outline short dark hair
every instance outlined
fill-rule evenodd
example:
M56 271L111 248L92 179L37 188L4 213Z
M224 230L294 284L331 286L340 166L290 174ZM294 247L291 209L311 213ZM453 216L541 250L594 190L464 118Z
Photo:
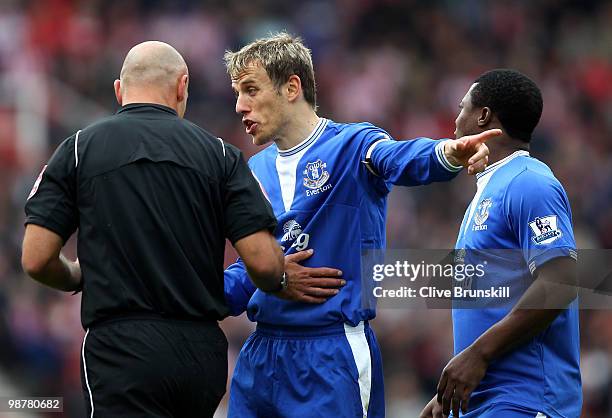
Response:
M517 71L509 69L494 69L483 74L474 81L476 85L471 92L472 105L478 107L489 107L498 118L509 136L529 142L532 134L541 117L543 106L543 101L540 89L532 80L525 75Z

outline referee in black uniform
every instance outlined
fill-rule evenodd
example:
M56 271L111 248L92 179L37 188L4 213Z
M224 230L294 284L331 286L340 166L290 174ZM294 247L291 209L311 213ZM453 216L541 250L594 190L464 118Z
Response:
M244 260L254 283L264 291L278 291L283 273L283 254L270 232L277 222L257 183L237 149L183 118L188 94L188 69L181 55L169 45L159 42L146 42L133 47L127 55L114 89L121 108L116 114L78 131L59 146L36 181L25 208L27 218L22 259L24 270L37 281L63 291L82 291L82 323L86 332L82 349L82 381L89 417L211 417L225 392L227 376L227 341L217 322L229 314L224 298L223 267L225 237L230 240ZM78 228L78 261L70 262L60 254L61 247Z

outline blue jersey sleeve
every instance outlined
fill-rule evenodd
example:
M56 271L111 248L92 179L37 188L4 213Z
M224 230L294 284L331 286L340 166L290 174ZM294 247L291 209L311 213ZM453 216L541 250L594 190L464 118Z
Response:
M392 185L411 186L428 184L432 182L452 180L463 167L456 167L450 164L444 155L443 150L444 141L437 141L427 138L419 138L411 140L401 141L393 140L385 131L375 129L367 133L366 145L363 150L362 160L370 172L384 182L385 188L389 191Z
M532 274L542 265L551 259L564 256L576 257L576 245L574 239L569 201L563 188L556 178L526 169L513 179L508 189L506 197L506 209L509 223L517 238L526 261Z
M240 258L235 263L229 266L224 272L224 289L225 299L230 311L230 315L237 316L246 311L248 303L256 288L249 278L244 264Z

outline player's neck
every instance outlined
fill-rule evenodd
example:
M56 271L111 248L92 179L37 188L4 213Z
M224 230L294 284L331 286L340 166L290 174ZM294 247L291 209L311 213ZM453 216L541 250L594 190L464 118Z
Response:
M488 165L493 164L505 158L519 150L529 151L529 143L503 135L503 136L496 138L492 141L486 142L490 152L489 156Z
M289 122L284 134L279 136L275 141L275 142L279 150L286 150L294 147L303 141L312 133L319 121L319 118L312 108L304 111L289 118Z

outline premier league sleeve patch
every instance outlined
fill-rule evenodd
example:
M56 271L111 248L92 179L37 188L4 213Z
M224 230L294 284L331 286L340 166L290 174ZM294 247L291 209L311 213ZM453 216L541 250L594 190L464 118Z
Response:
M561 237L563 233L558 229L557 222L557 215L548 215L550 216L537 217L532 221L528 223L533 233L532 240L535 244L543 245L544 244L549 244Z

